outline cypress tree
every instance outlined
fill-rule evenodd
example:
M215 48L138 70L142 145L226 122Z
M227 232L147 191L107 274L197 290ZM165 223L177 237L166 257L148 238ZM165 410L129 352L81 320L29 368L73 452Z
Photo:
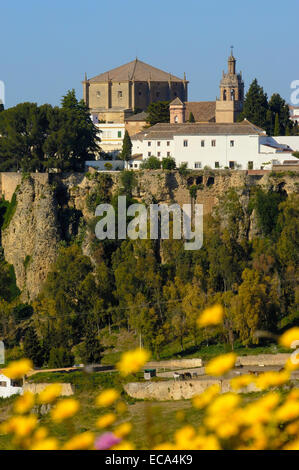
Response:
M274 132L274 136L279 136L280 134L280 127L279 116L277 112L275 116Z
M195 120L194 116L192 112L190 112L189 117L189 121L190 123L194 123L195 121Z
M268 100L267 95L264 91L262 87L258 84L257 79L254 79L247 93L245 98L243 111L239 117L239 122L245 118L254 124L266 130L267 128L267 120Z
M121 159L127 162L131 159L132 149L132 144L128 131L126 130L124 136L122 150L120 156Z

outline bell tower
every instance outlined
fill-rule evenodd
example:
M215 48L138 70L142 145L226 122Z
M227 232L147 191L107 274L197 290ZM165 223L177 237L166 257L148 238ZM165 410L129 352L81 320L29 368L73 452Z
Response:
M243 111L244 95L244 83L242 77L242 73L236 74L236 60L233 54L233 46L231 49L231 54L228 59L228 73L223 72L223 75L220 84L220 98L216 100L216 123L231 123L236 122L238 115Z

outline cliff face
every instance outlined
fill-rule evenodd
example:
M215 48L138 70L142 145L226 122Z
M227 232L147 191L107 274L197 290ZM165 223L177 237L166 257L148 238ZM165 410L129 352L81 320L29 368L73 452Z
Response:
M38 295L50 269L57 256L59 242L78 235L80 228L93 219L93 211L88 201L92 195L114 194L122 184L120 173L100 174L95 173L90 175L78 174L63 175L57 174L34 174L26 178L21 178L19 174L2 177L2 194L11 194L18 184L16 191L17 206L9 225L3 232L2 237L5 259L14 266L18 288L22 291L23 300L32 300ZM204 206L204 214L209 214L221 200L225 192L230 188L234 188L237 192L245 217L244 227L239 232L250 239L259 234L254 210L250 215L247 210L250 188L255 185L267 190L284 191L288 194L298 191L299 175L272 175L268 173L251 175L244 171L194 171L183 176L177 171L168 172L157 170L153 171L135 172L136 184L132 194L135 198L146 203L177 203L181 205L195 202ZM84 253L92 258L91 242L87 231L83 232L82 246Z
M23 180L16 192L17 202L16 210L8 227L3 231L2 238L2 243L4 250L4 254L6 261L14 266L18 288L22 291L23 300L30 300L34 298L38 295L40 288L46 277L51 264L55 261L58 243L60 240L56 214L56 206L53 191L48 183L42 184L37 180L29 177Z

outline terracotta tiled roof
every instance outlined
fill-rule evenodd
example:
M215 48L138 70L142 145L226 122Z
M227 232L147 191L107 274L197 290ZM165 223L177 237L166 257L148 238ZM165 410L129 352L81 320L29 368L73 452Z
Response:
M214 101L204 101L202 102L186 102L185 104L186 108L185 115L185 119L188 120L190 112L192 112L194 116L196 122L215 122L216 106L216 102Z
M96 76L88 80L90 82L105 82L109 80L118 82L131 80L142 81L146 81L150 80L155 81L169 81L170 79L174 81L180 82L184 81L182 79L161 70L152 66L141 61L136 58L135 60L106 72Z
M147 115L148 114L144 111L133 115L126 118L125 121L141 121L146 121Z
M176 135L231 135L265 135L264 131L248 121L245 120L239 123L191 123L177 124L159 123L140 132L131 137L132 140L137 140L166 139L171 139Z

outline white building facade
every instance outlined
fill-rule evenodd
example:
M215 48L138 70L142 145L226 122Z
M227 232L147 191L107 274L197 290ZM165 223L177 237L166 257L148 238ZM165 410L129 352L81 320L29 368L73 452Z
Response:
M132 143L132 155L139 158L139 162L155 155L161 160L166 157L173 157L178 167L185 162L189 169L198 169L208 167L214 169L260 169L269 168L274 163L282 163L286 160L299 161L292 156L292 152L299 149L299 137L267 137L265 131L246 121L239 123L221 124L215 123L157 124L131 137Z
M14 381L7 377L2 373L0 371L0 398L7 398L13 395L20 394L22 394L22 385L21 381Z
M98 130L98 137L101 139L100 146L104 152L113 154L111 156L116 156L122 148L123 140L125 133L125 123L102 123L98 122L97 117L93 115L90 116L92 120Z

